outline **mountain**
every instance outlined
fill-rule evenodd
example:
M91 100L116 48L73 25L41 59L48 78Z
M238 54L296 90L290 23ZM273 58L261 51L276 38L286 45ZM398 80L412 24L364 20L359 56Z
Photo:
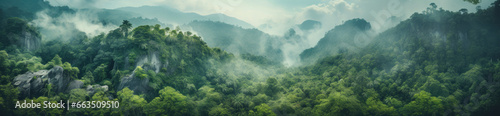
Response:
M304 44L302 32L315 32L314 26L321 24L313 21L308 21L293 27L282 37L271 36L256 29L248 29L218 21L193 21L174 29L155 25L130 24L117 16L102 17L93 13L82 10L61 10L49 11L44 17L60 24L50 25L40 25L41 21L33 20L28 16L36 13L22 14L24 8L0 10L0 112L4 115L178 115L186 116L215 115L286 116L290 115L305 116L381 115L385 116L434 115L462 115L497 116L500 105L500 0L497 0L491 7L470 13L463 9L459 11L450 11L439 9L433 4L423 12L414 13L410 18L401 22L396 26L377 34L372 34L370 23L362 19L353 19L333 28L313 47L300 54L309 64L296 67L285 67L269 59L279 60L291 51L303 52L296 47ZM103 109L21 108L12 107L22 101L36 103L64 101L88 108L89 104L82 105L79 101L108 101L118 108ZM94 36L88 37L82 32L69 31L64 38L52 38L44 33L38 33L40 29L64 31L79 29L67 27L94 25L120 25ZM158 22L153 18L144 19L126 11L114 10L101 15L117 14L151 23ZM221 48L208 46L208 40L212 44ZM78 22L90 17L94 20ZM234 50L236 55L225 51Z
M239 54L249 54L263 56L273 61L281 61L283 58L283 54L281 48L283 38L275 36L272 36L257 29L247 29L222 22L206 21L194 21L183 26L183 28L189 28L201 36L204 41L211 47L218 47L229 52Z
M321 23L313 20L307 20L302 23L294 26L282 36L273 36L256 29L247 29L223 22L211 21L194 21L182 26L183 29L189 29L200 35L207 44L212 47L218 47L229 52L239 54L250 54L264 57L272 61L279 62L287 66L298 65L300 61L299 55L303 50L308 48L307 39L310 33L320 28L321 28Z
M498 88L500 84L500 32L500 4L498 0L492 7L479 10L475 13L468 13L463 10L456 12L431 7L421 13L415 13L408 19L399 23L398 25L370 38L372 42L354 51L349 49L356 34L367 30L368 22L358 19L348 21L344 24L336 27L328 33L315 47L305 51L300 56L307 59L316 56L323 56L311 65L299 69L302 73L283 77L284 82L298 81L294 84L287 83L287 88L302 95L306 94L306 99L312 99L320 97L322 101L308 107L322 114L335 115L433 115L437 114L456 115L496 115L500 106L500 96ZM340 54L336 53L334 47L347 47L348 50L339 50ZM328 98L322 92L326 89L331 92ZM341 111L331 111L332 108L343 110ZM301 102L297 105L310 104ZM301 89L301 88L318 88L314 89ZM349 105L339 105L339 103Z
M307 20L305 21L299 25L297 26L302 30L311 30L321 28L322 25L321 22L313 20Z
M127 7L117 8L116 10L126 11L129 12L138 14L140 16L147 18L156 18L160 21L165 23L179 25L186 24L192 21L197 20L203 20L218 21L223 22L234 25L240 26L244 28L254 28L252 25L238 19L222 14L201 15L199 14L194 13L182 12L176 9L168 7L156 6L142 6L140 7Z
M346 21L344 24L338 26L327 32L325 36L319 40L319 42L312 48L307 49L303 51L300 55L301 61L306 62L313 62L320 58L341 52L345 52L348 50L358 50L363 47L369 42L367 36L370 32L371 26L368 22L363 19L354 19ZM316 23L307 21L303 23L302 22L301 27L312 27L304 25L307 24L311 25ZM362 39L367 41L361 41Z

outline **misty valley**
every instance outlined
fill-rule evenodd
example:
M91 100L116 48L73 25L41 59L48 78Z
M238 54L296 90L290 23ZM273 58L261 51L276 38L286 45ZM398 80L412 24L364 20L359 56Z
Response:
M146 1L142 2L113 0L102 1L88 0L65 1L57 0L0 0L0 114L5 116L18 115L159 115L182 116L354 116L362 115L377 116L498 115L500 107L500 0L448 0L449 4L442 4L426 1L382 0L392 5L401 4L400 8L414 9L403 15L397 15L391 11L384 19L349 15L368 11L367 16L380 15L364 9L364 5L374 2L347 0L320 0L316 3L277 0L273 3L254 1L257 5L252 5L246 1L234 2L189 0L185 1ZM272 7L295 9L297 16L278 15L278 21L262 18L270 15L254 15L248 7L257 9ZM404 5L425 3L424 7L403 7ZM262 12L277 13L282 11L270 8ZM234 7L213 10L209 5L219 9L221 5ZM332 16L318 18L319 13L326 13ZM457 4L464 4L464 8L454 9ZM194 6L178 7L193 2Z

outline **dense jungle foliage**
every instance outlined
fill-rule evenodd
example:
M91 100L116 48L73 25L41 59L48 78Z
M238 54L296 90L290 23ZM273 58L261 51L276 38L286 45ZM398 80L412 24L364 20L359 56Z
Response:
M200 36L176 27L163 27L159 25L143 25L135 26L125 19L117 29L91 37L77 32L74 38L67 40L46 38L37 31L39 27L33 27L29 22L31 14L27 14L23 17L8 13L23 11L15 8L0 11L0 112L5 115L195 115L233 116L238 115L262 116L293 115L305 116L344 115L490 115L498 114L500 106L500 37L500 1L496 0L490 8L480 9L475 13L468 13L466 9L455 12L445 10L432 6L420 13L416 13L398 25L379 34L364 48L357 50L342 49L332 52L318 51L318 60L310 65L288 68L265 57L249 54L233 54L220 49L209 47ZM65 92L54 92L51 83L41 89L43 94L27 96L21 94L19 89L15 87L13 81L18 75L43 70L48 70L59 66L64 69L64 77L83 82L84 88L78 88ZM108 109L14 109L16 102L21 100L48 101L119 101L121 107ZM43 39L37 49L29 49L20 41L28 32L31 38ZM321 40L323 44L350 36L336 36L328 34L339 34L335 28L343 28L342 24L336 27ZM143 90L123 83L129 77L145 83ZM109 89L89 93L84 86L106 85ZM370 24L362 19L355 19L347 22L360 22L365 27Z

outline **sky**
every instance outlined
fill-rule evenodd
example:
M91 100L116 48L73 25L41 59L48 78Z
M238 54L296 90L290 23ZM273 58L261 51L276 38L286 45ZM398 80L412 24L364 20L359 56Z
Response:
M281 35L291 27L300 23L306 20L316 20L322 22L324 27L323 32L327 31L347 20L355 18L363 18L370 22L375 30L382 31L395 25L401 20L407 19L412 13L424 11L428 7L430 3L435 3L441 8L446 10L457 11L462 8L466 8L471 12L475 12L476 6L480 6L485 9L495 0L482 0L480 4L476 5L460 0L48 0L53 6L62 6L66 5L72 8L98 8L113 9L123 7L137 7L146 5L155 6L165 6L174 8L184 12L192 12L204 15L220 13L245 21L265 32L274 35ZM392 21L387 21L391 17Z

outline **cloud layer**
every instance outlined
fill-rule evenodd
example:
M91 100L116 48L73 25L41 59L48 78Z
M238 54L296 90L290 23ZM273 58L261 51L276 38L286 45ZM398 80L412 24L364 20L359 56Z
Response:
M78 10L74 13L64 13L57 17L48 16L50 11L45 10L37 13L35 19L31 23L38 27L43 27L40 31L45 37L43 38L52 39L61 39L66 40L76 37L74 36L79 36L78 32L84 32L84 34L91 37L99 34L116 28L118 26L110 25L103 25L98 19L95 12L87 10Z
M193 12L205 15L217 13L225 14L245 21L257 27L265 27L260 29L268 33L275 35L280 35L286 31L291 25L299 24L303 21L309 19L321 21L326 27L330 28L352 18L364 18L371 22L375 21L382 22L392 16L402 19L407 19L412 13L423 11L432 2L436 3L439 7L448 10L456 11L462 8L466 8L470 11L474 11L476 6L470 3L459 0L441 0L437 1L427 0L338 0L139 0L52 0L48 0L51 4L56 6L67 5L73 8L103 8L112 9L121 7L150 5L155 6L168 6L186 12ZM495 0L483 0L479 5L485 8ZM384 29L382 26L380 29Z

